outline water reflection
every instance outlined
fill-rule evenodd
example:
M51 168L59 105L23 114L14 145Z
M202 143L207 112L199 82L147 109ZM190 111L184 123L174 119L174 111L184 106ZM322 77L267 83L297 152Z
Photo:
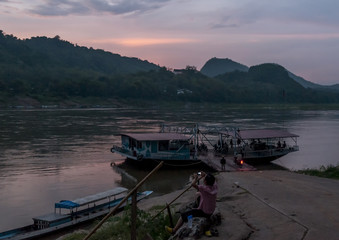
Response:
M290 169L316 168L322 165L338 164L339 147L339 111L303 111L295 109L282 109L266 108L250 109L250 108L199 106L189 104L179 109L141 109L137 108L115 109L46 110L6 111L0 111L0 231L19 226L30 224L32 217L53 211L54 202L64 199L73 199L92 194L122 185L128 188L134 187L136 182L148 174L149 170L124 165L117 169L110 166L110 162L120 162L125 159L110 152L111 145L120 143L119 132L152 132L157 131L162 123L178 125L193 125L197 123L220 126L225 125L232 127L249 128L285 128L294 133L300 135L298 142L301 151L289 154L274 162ZM190 176L196 169L182 169L172 170L160 169L142 188L155 191L155 195L166 193L185 186Z

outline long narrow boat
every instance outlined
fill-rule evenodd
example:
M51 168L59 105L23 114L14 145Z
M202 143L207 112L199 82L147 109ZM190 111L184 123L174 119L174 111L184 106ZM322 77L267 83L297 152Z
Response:
M54 212L49 214L33 218L33 224L31 225L11 230L0 233L0 239L22 240L23 239L36 239L40 237L54 232L63 229L88 221L98 218L108 213L111 209L119 204L127 193L128 189L121 187L117 187L117 188L85 197L72 200L65 200L55 203ZM153 191L145 191L137 194L137 199L138 201L150 195ZM122 209L126 204L123 204L120 209Z
M121 146L113 145L110 152L119 154L134 161L143 162L149 162L161 160L166 162L186 164L188 162L198 162L208 154L218 158L222 155L226 157L234 157L240 154L245 162L257 163L268 162L281 157L291 152L298 151L299 149L297 142L298 135L290 133L286 130L280 129L260 129L242 130L233 128L197 126L191 128L185 127L162 127L159 133L121 133Z

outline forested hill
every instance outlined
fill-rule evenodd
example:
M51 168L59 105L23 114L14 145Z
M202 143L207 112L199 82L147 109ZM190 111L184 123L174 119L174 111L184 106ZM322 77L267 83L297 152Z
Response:
M200 71L205 75L210 77L214 77L228 72L238 71L242 71L246 72L249 68L246 66L242 64L235 62L228 58L224 59L217 58L213 58L209 60L208 60L201 69Z
M125 74L158 69L157 65L135 58L122 57L122 56L101 50L94 50L93 48L81 47L60 39L59 35L53 38L41 37L33 37L30 39L21 40L11 35L6 35L0 30L0 62L2 66L6 66L10 68L16 68L18 67L26 69L26 73L36 71L40 72L47 71L49 75L59 75L58 70L66 71L66 75L70 71L73 73L82 71L100 74ZM13 73L18 71L13 69Z
M200 71L205 75L211 77L216 77L216 76L235 71L238 71L247 72L249 68L247 66L227 58L223 59L224 58L216 58L214 57L207 61L201 69ZM301 77L294 74L290 72L288 72L290 77L305 88L317 89L318 90L332 92L338 92L339 94L339 89L338 84L334 85L322 85L310 82Z
M21 40L11 35L6 35L0 30L0 107L23 105L33 105L37 107L43 104L51 104L60 105L83 101L87 103L95 99L96 103L102 104L119 101L136 102L140 100L146 100L152 102L172 102L177 101L184 102L237 103L339 103L339 94L335 92L327 92L305 88L290 77L286 69L276 64L263 64L251 67L246 71L233 71L213 77L209 77L197 71L195 67L189 66L178 74L172 72L151 63L134 58L121 57L120 55L75 45L56 37L52 38L42 37Z

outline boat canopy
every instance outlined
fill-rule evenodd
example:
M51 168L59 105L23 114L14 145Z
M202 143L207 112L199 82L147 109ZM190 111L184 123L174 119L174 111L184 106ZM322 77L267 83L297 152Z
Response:
M55 208L59 208L70 209L77 207L79 207L85 205L111 197L128 191L128 188L118 187L104 192L103 192L92 195L87 196L82 198L80 198L73 200L61 200L60 202L56 203L55 204Z
M285 130L279 130L261 129L257 129L253 130L237 130L235 136L233 135L235 138L248 139L261 139L280 138L290 138L299 137L298 135L294 134L291 133ZM224 134L228 134L230 133L226 133Z
M190 139L192 137L181 134L175 133L133 133L131 134L121 134L121 136L126 136L130 138L132 138L138 141L153 141L172 140L180 140L185 141Z

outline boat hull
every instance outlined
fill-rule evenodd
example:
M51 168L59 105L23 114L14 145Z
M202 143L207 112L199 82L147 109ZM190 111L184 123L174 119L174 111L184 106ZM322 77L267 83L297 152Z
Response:
M84 223L95 220L95 219L100 218L107 214L117 205L118 205L123 198L121 198L111 202L107 204L99 205L94 209L91 210L91 212L84 212L71 220L55 226L42 229L36 229L35 225L31 225L7 231L0 233L0 240L14 240L39 239L40 237L55 233L61 230L64 230L78 225ZM137 200L139 201L145 198L150 195L153 191L145 191L137 196ZM119 211L123 210L123 208L127 205L123 204L118 210ZM65 219L70 217L69 215L65 215Z

